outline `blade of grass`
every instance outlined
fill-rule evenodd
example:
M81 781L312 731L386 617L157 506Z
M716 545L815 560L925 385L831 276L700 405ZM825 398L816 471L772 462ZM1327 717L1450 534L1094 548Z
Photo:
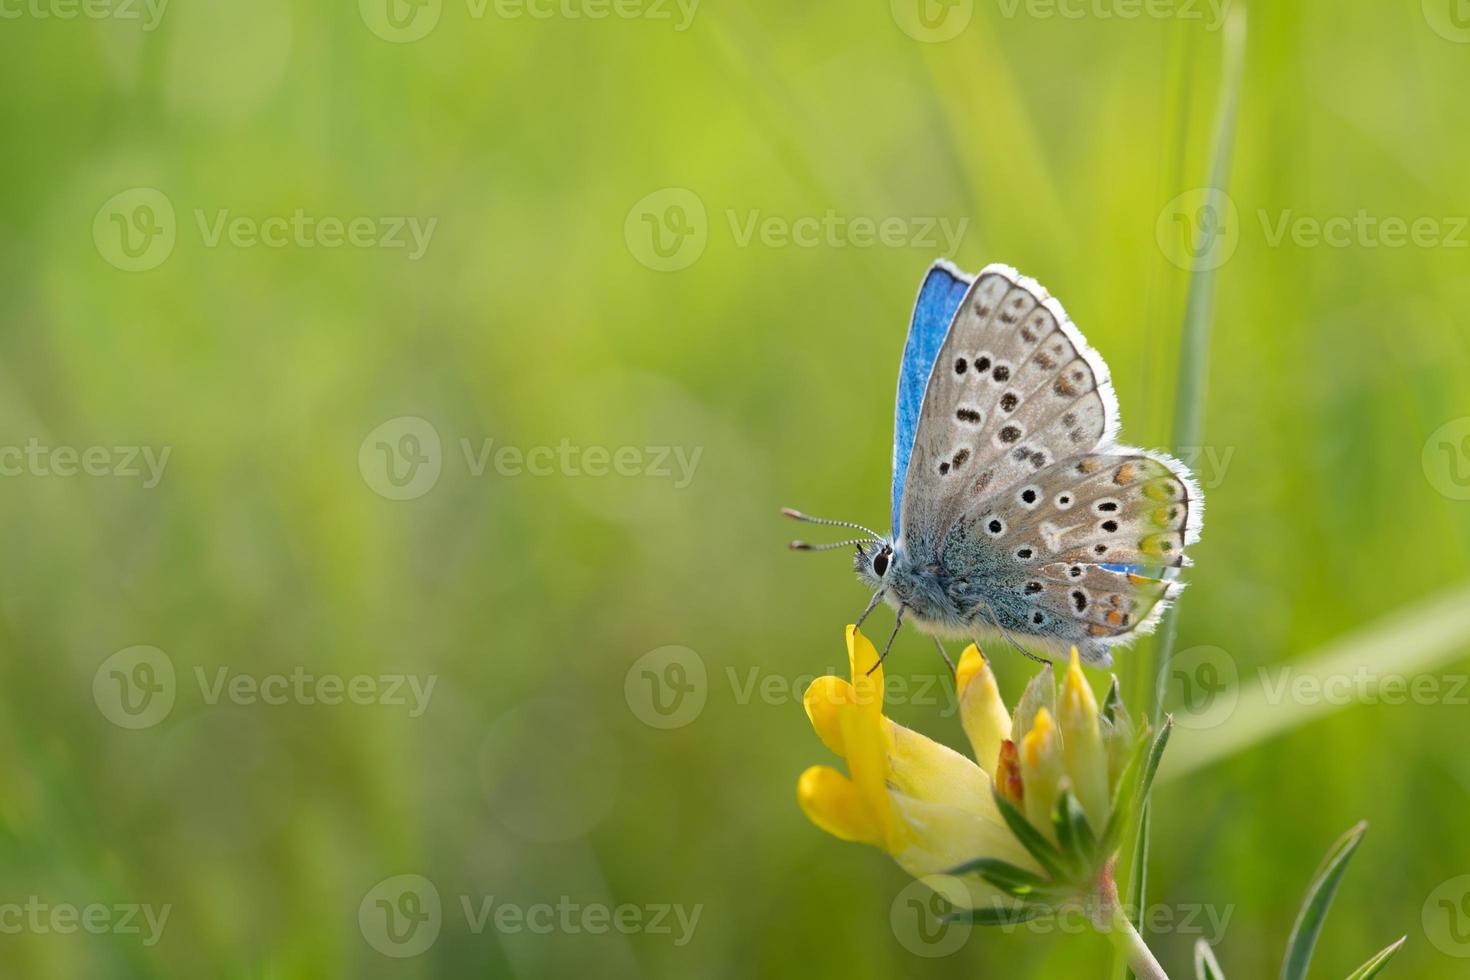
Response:
M1406 935L1377 953L1350 975L1346 980L1367 980L1379 973L1391 958L1396 954L1406 941Z
M1315 682L1319 691L1332 678L1355 677L1366 670L1378 678L1411 677L1460 656L1470 641L1470 581L1419 602L1413 603L1291 662L1291 683ZM1161 767L1160 778L1166 782L1343 708L1354 699L1375 697L1376 685L1350 684L1352 698L1293 699L1284 695L1287 687L1279 677L1273 685L1265 674L1239 689L1237 705L1227 721L1210 731L1208 738L1181 740Z
M1334 896L1349 861L1367 829L1366 823L1359 822L1332 845L1309 886L1307 893L1287 944L1287 949L1279 980L1304 980L1319 935Z
M1195 945L1194 960L1197 980L1226 980L1225 975L1208 943L1203 939L1199 939Z
M1191 270L1183 323L1175 400L1173 444L1176 448L1201 444L1201 440L1216 267L1212 265ZM1245 8L1239 4L1232 6L1224 28L1221 80L1212 138L1211 169L1208 187L1223 194L1228 186L1243 68L1246 33ZM1149 714L1157 729L1161 714L1177 627L1177 606L1167 611L1156 649L1154 693ZM1134 850L1134 876L1129 880L1130 908L1142 910L1146 886L1149 820L1140 819ZM1141 810L1146 816L1151 810L1151 787L1141 799Z

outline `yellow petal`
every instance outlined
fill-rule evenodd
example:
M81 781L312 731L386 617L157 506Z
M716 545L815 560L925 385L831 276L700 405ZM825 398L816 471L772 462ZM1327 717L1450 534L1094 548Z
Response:
M991 795L989 776L961 753L916 732L887 720L889 747L888 783L890 787L905 795L925 801L957 807L998 823L1002 822Z
M840 756L845 754L841 729L841 711L854 703L854 692L852 686L842 678L828 675L817 678L807 689L804 696L804 706L815 731L830 750Z
M1010 734L1011 718L999 691L995 678L987 662L976 646L972 643L965 651L956 672L956 681L961 721L977 761L982 769L989 773L995 773L1001 744Z
M893 811L887 787L888 773L888 736L882 729L885 722L881 715L870 714L861 704L841 711L842 737L852 783L865 806L873 816L882 834L883 846L892 853L901 843L901 828Z
M1059 715L1059 719L1066 770L1078 800L1095 832L1101 832L1109 815L1108 770L1107 755L1102 742L1096 699L1081 669L1077 651L1074 646L1070 664L1064 680Z
M910 875L917 877L951 870L967 862L980 858L998 858L1028 870L1040 872L1040 867L1004 824L990 821L969 810L915 799L896 793L892 797L895 809L907 830L903 846L893 852L895 859Z
M800 806L815 825L829 833L844 840L883 846L884 839L881 829L852 782L836 770L826 766L813 766L802 773L798 783L797 793Z
M855 703L864 711L875 717L881 715L883 706L884 674L876 648L853 624L846 627L846 637Z
M1060 791L1060 784L1065 772L1058 731L1050 713L1044 706L1038 709L1032 728L1025 736L1020 753L1024 792L1023 805L1026 816L1033 825L1055 841L1055 834L1051 819Z

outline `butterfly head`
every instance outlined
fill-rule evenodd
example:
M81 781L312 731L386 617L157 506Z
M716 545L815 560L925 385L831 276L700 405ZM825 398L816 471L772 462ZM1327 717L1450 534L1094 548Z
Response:
M875 590L883 587L894 566L896 558L893 546L885 540L857 543L854 558L854 569L860 580L870 588Z

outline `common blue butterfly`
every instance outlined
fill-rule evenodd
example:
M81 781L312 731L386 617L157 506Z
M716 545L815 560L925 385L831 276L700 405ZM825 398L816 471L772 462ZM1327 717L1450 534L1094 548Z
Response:
M972 279L942 260L929 269L918 294L901 362L896 403L892 490L892 534L886 538L855 524L784 512L800 520L857 528L872 537L817 546L793 541L795 549L818 550L856 545L855 571L874 594L863 616L884 600L899 613L894 634L905 619L937 638L1002 637L1034 657L1026 643L1055 657L1075 645L1087 664L1110 666L1112 648L1151 631L1183 585L1175 579L1202 527L1203 495L1187 467L1167 454L1117 445L1118 407L1106 364L1042 286L1005 265L989 265Z

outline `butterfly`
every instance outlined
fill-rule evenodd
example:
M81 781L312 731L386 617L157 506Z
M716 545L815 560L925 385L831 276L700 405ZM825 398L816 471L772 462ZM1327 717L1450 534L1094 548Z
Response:
M818 550L855 546L854 565L859 580L875 591L859 623L882 601L898 611L890 646L905 618L943 646L940 637L1003 639L1035 659L1051 659L1075 647L1086 664L1111 666L1113 649L1151 631L1184 586L1176 577L1202 527L1203 496L1187 465L1169 455L1116 444L1119 409L1106 364L1045 289L1007 265L992 264L972 278L941 259L928 270L917 297L900 366L896 404L892 480L892 534L884 537L858 524L782 511L797 520L859 529L870 537L820 545L792 542L793 549Z

